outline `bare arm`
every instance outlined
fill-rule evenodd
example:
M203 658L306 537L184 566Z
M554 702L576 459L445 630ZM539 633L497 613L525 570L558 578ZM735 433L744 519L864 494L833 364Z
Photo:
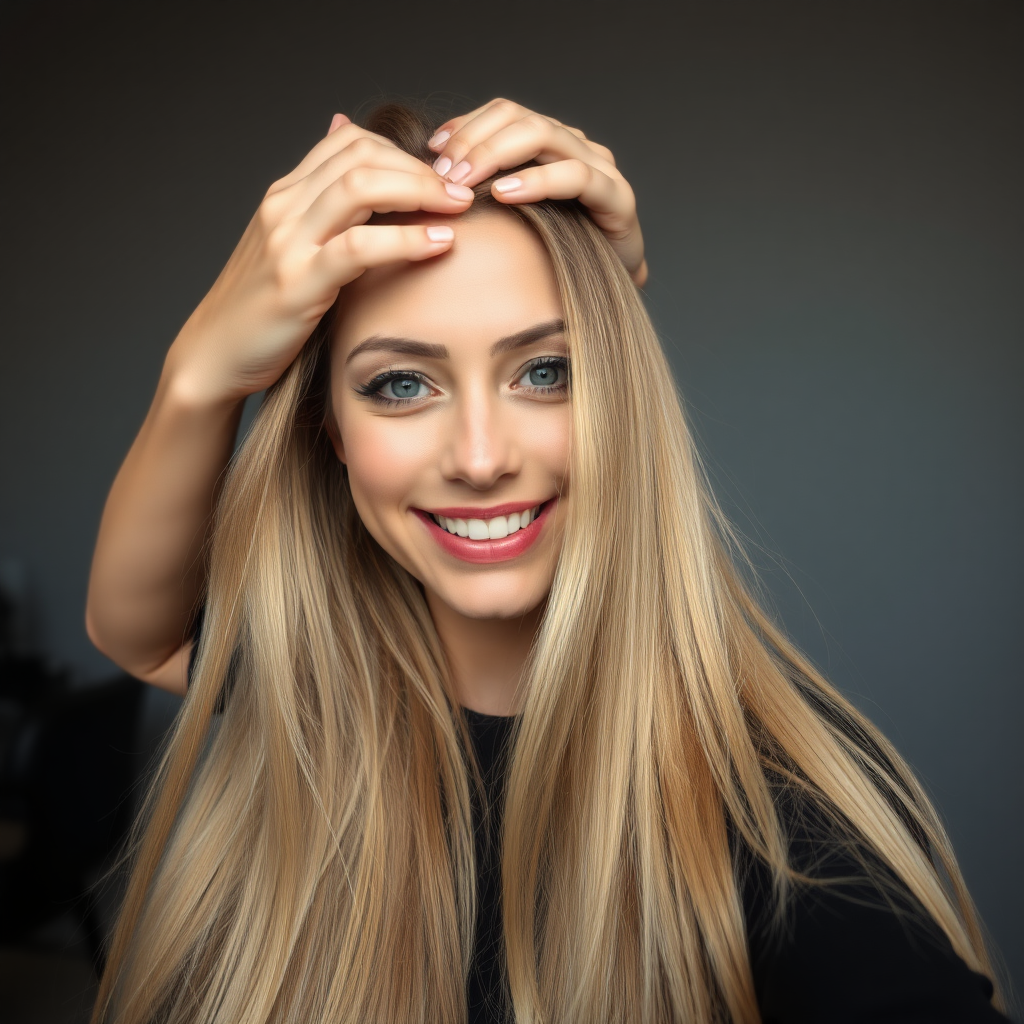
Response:
M113 484L102 517L89 584L86 612L86 629L94 645L133 676L179 694L185 693L187 665L191 644L186 635L205 579L206 566L203 552L220 479L231 455L245 397L215 401L190 394L184 383L165 368L148 415Z
M429 258L449 249L453 232L440 239L429 225L367 225L373 210L425 210L442 214L462 213L474 197L471 189L445 183L430 167L337 114L330 132L289 175L272 185L223 271L170 348L151 409L114 482L102 518L89 581L85 627L95 646L133 676L183 695L191 643L187 633L206 576L205 546L221 477L230 458L244 400L278 380L345 285L371 266Z

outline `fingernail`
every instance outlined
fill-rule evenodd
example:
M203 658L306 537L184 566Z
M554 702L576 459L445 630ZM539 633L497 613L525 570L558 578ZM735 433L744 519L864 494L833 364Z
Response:
M451 227L443 226L431 226L426 229L427 236L431 241L440 242L448 241L452 240L454 236L454 232Z
M448 174L449 180L456 183L464 179L471 172L471 165L465 161L460 161ZM444 172L439 171L440 174L444 174Z
M454 199L464 201L472 199L474 195L473 190L465 186L446 182L445 185L446 192Z
M452 165L452 161L447 156L442 156L437 159L433 165L433 168L438 175L444 176Z
M504 193L518 189L522 184L521 179L514 177L507 177L496 180L493 184L496 191Z
M451 132L447 130L437 132L428 142L428 147L432 148L443 145L451 136Z
M333 117L329 128L328 135L334 132L338 128L349 121L348 117L344 114L336 113Z

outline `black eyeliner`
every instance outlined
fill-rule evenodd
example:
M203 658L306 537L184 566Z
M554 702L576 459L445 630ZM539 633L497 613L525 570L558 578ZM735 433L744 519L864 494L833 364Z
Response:
M421 374L416 371L389 369L376 375L364 384L355 385L354 392L384 406L395 407L413 404L417 399L396 399L383 397L379 392L389 381L398 379L415 380L430 388L430 382ZM517 372L520 378L535 368L547 366L556 367L565 370L566 378L564 383L554 386L524 385L535 393L568 391L571 383L571 371L569 358L565 356L540 356L528 362Z
M566 377L565 383L545 388L538 385L525 385L539 392L556 392L569 389L571 384L571 364L568 356L542 356L528 362L519 372L520 377L538 367L551 366L564 369Z

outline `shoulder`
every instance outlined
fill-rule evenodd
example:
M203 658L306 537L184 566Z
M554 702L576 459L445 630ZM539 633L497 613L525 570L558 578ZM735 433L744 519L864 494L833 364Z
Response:
M789 790L780 790L776 801L789 839L793 866L813 877L837 880L824 886L795 886L780 918L776 918L768 870L741 853L738 862L750 957L758 1000L765 1023L870 1021L930 1024L1007 1021L991 1004L993 985L987 977L972 970L955 952L946 935L894 873L863 848L855 852L808 800Z

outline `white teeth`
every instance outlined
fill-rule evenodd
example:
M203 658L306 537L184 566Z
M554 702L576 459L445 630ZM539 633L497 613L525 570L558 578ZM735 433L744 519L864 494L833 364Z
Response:
M432 517L438 525L449 533L475 540L502 539L528 526L538 517L541 505L518 513L513 513L508 516L498 516L488 520L451 518L434 514Z

